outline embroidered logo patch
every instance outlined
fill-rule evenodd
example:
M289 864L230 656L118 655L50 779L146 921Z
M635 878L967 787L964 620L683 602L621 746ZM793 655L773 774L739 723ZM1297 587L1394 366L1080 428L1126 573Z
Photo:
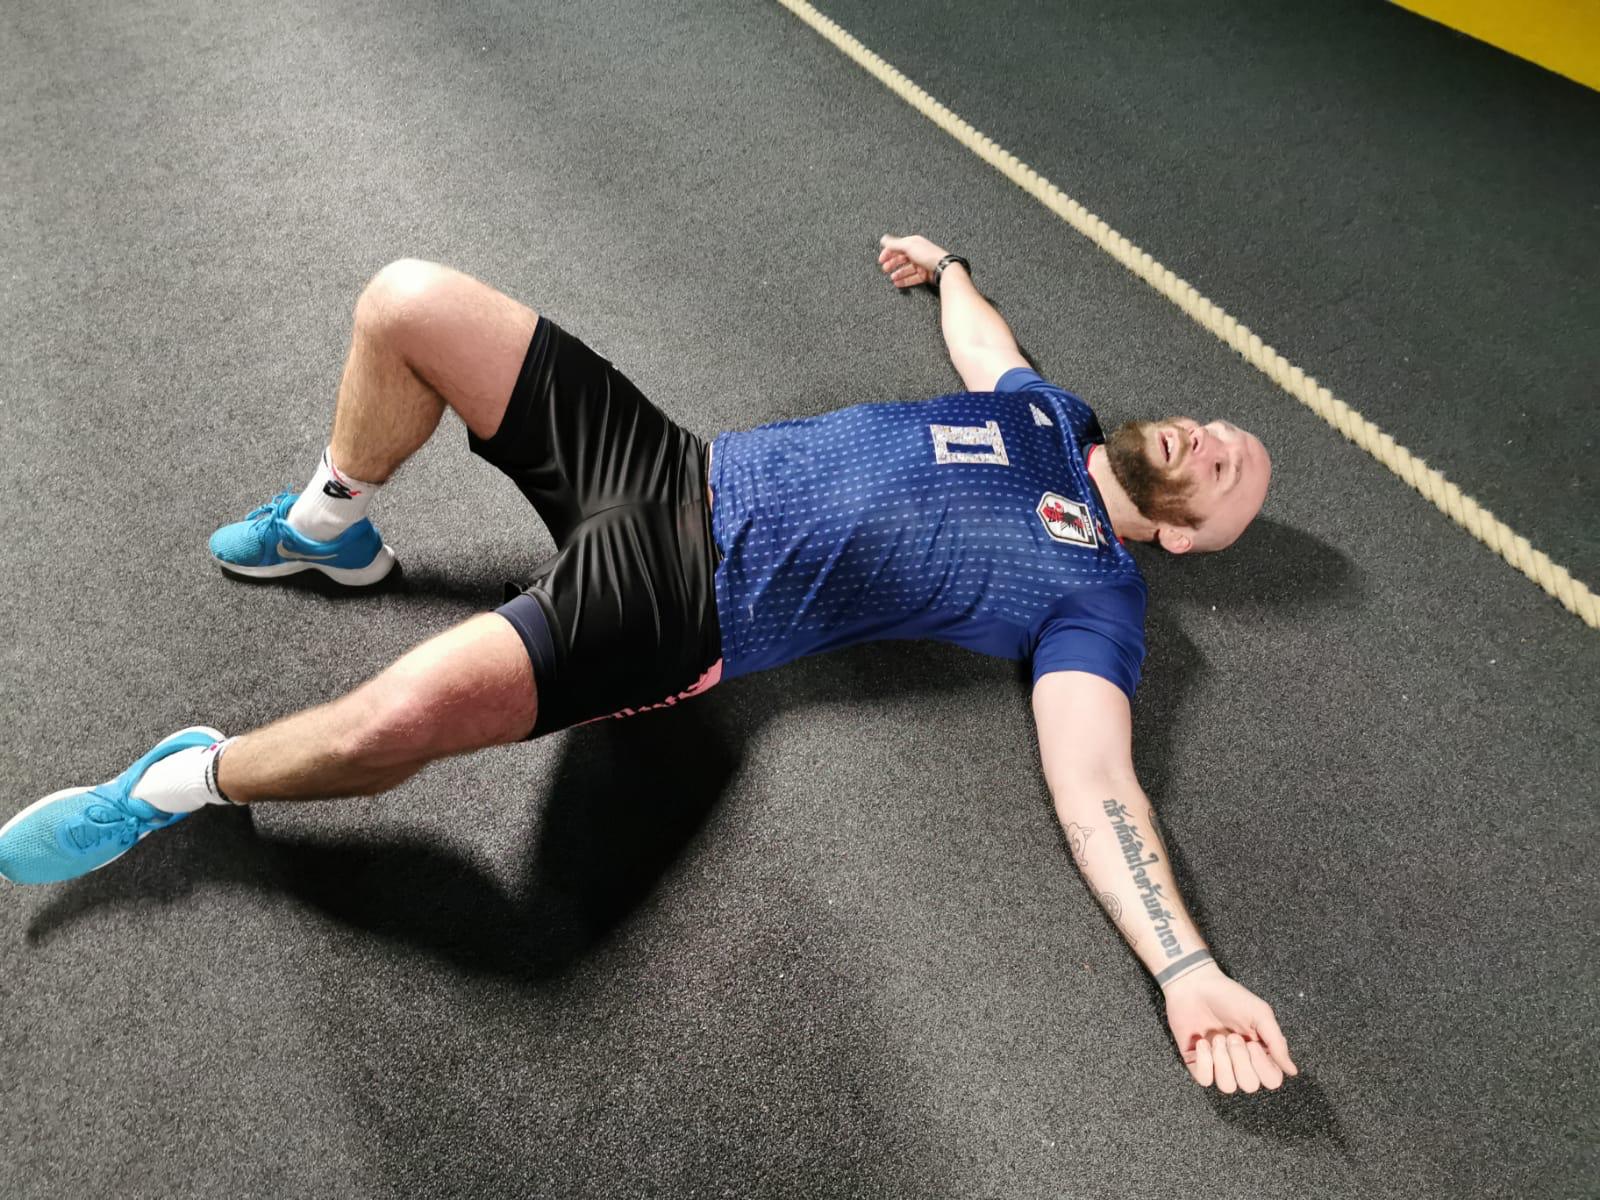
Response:
M1036 405L1031 402L1029 406L1032 413L1034 421L1036 425L1053 427L1054 422Z
M1093 548L1099 545L1093 518L1087 505L1047 491L1042 497L1037 507L1036 512L1050 536L1055 540Z

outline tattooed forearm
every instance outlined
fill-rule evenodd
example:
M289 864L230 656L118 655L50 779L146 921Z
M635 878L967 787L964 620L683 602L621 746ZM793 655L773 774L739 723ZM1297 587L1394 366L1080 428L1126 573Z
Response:
M1074 823L1068 823L1066 829L1069 845L1075 861L1081 871L1087 871L1086 843L1093 830Z
M1123 922L1121 901L1111 892L1100 892L1097 897L1105 910L1131 947L1137 948L1138 944L1138 939L1129 925Z
M1171 864L1171 853L1166 844L1153 808L1147 808L1147 817L1150 827L1163 854L1165 854L1169 865Z
M1167 959L1181 958L1185 952L1174 929L1174 914L1168 909L1163 887L1150 878L1146 868L1162 862L1161 857L1153 853L1147 855L1144 840L1129 819L1132 815L1126 807L1113 797L1104 802L1103 808L1109 819L1124 859L1163 953Z
M1079 869L1088 877L1090 872L1086 851L1086 843L1095 830L1069 821L1065 829L1072 854ZM1101 904L1131 947L1137 947L1138 939L1130 927L1122 921L1122 903L1112 892L1099 890L1096 894Z

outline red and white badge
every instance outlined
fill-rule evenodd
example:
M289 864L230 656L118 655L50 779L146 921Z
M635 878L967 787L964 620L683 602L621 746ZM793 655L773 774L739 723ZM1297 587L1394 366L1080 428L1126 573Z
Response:
M1040 499L1036 512L1050 536L1058 541L1097 549L1099 543L1092 515L1087 505L1047 491Z

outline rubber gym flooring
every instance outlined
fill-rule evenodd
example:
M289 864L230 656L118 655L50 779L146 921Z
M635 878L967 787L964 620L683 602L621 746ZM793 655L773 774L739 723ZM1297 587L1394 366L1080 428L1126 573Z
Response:
M1142 558L1153 593L1136 762L1173 842L1186 897L1226 969L1273 1003L1303 1074L1278 1094L1222 1097L1189 1081L1169 1040L1156 993L1080 881L1048 806L1025 690L1014 665L927 643L861 646L732 683L674 710L443 763L380 799L204 813L80 882L0 894L0 1190L15 1196L1168 1197L1584 1196L1597 1188L1595 823L1600 637L1391 474L774 2L10 2L0 12L3 619L0 758L8 813L57 788L111 778L167 732L202 721L236 733L348 690L420 640L490 606L551 544L511 484L470 455L454 417L382 494L373 514L405 572L374 593L229 581L207 559L208 533L308 476L326 439L355 297L383 263L406 255L448 262L552 315L700 435L843 406L960 391L927 290L898 295L874 264L880 235L920 232L962 255L1044 374L1094 403L1104 417L1221 414L1263 436L1277 468L1263 517L1234 551L1202 560ZM825 3L827 16L1239 318L1590 585L1600 583L1595 413L1600 314L1600 95L1383 3Z

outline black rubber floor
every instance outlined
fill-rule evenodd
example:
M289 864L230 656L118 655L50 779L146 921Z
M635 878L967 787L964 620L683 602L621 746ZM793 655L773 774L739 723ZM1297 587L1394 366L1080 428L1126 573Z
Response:
M308 476L325 441L356 294L387 260L444 260L550 313L700 435L844 405L957 391L930 294L896 295L874 264L880 235L920 231L963 254L1043 371L1117 419L1191 409L1257 430L1277 462L1265 516L1236 550L1202 561L1145 560L1154 599L1136 732L1137 763L1179 858L1187 899L1228 970L1273 1002L1304 1074L1280 1094L1221 1098L1190 1083L1169 1043L1157 996L1079 881L1047 803L1025 692L1011 664L920 643L860 647L731 684L676 710L449 762L377 800L202 814L79 883L0 893L0 1192L23 1196L1573 1197L1594 1191L1599 1108L1592 854L1600 761L1599 638L1381 468L773 3L72 3L18 0L0 9L0 304L3 785L9 812L57 788L110 778L167 732L202 720L235 733L344 691L420 640L488 606L551 545L522 498L447 426L384 492L373 515L406 571L372 595L226 581L206 558L210 530ZM1211 296L1592 585L1600 576L1593 532L1599 96L1385 5L870 5L839 0L826 10L875 50Z

